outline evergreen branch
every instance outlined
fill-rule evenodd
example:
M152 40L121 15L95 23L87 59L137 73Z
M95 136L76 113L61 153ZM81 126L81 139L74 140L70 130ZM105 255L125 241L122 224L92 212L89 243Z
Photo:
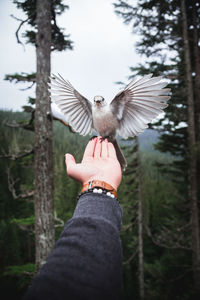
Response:
M21 266L17 265L8 266L6 271L4 273L3 271L3 276L20 276L20 278L23 274L28 275L32 277L35 273L35 265L31 263L26 263L28 264L20 265Z
M34 228L33 230L34 224L34 218L32 215L31 217L19 219L14 218L11 222L17 225L21 230L29 232L30 234L34 233Z
M14 81L14 83L25 82L31 82L35 83L36 81L36 73L33 73L29 74L24 72L20 73L22 74L16 73L12 75L13 74L7 74L4 79L5 80L7 80L11 82Z

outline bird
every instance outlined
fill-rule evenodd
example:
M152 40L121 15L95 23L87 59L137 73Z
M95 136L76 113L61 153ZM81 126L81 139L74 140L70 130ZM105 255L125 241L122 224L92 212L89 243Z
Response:
M103 96L98 95L94 97L93 102L89 100L78 92L69 81L64 79L60 74L56 75L52 74L50 77L50 82L49 84L52 103L56 104L62 114L65 118L65 123L74 131L84 136L90 134L95 130L102 139L108 139L108 141L112 142L115 148L117 157L123 171L126 169L127 165L126 159L116 139L118 135L123 139L127 139L131 137L137 136L145 130L150 122L151 122L168 106L167 101L171 98L169 94L171 89L169 88L164 88L170 83L161 76L153 77L153 74L150 74L135 78L116 95L113 100L109 102L105 100Z

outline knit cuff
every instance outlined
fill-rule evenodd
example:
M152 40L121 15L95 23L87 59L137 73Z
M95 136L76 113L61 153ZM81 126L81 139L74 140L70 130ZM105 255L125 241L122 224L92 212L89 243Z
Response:
M119 203L115 198L111 198L111 197L104 194L101 194L89 192L80 196L78 203L74 212L73 218L88 217L98 219L103 219L104 221L109 222L112 226L117 227L118 230L120 230L122 225L122 209Z

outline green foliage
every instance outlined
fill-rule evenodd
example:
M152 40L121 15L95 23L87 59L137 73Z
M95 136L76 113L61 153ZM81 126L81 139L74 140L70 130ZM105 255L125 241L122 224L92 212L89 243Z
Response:
M7 178L5 171L6 164L11 167L10 171L14 178L22 178L15 185L17 194L33 188L33 160L29 156L15 161L4 159L0 159L0 169L5 176L0 184L1 191L0 232L1 236L0 249L2 257L0 264L1 273L10 272L0 280L6 284L11 280L15 280L18 288L27 285L31 280L29 275L17 275L17 269L7 269L8 266L22 266L34 262L34 256L33 211L32 199L14 199L8 189ZM162 236L164 227L172 232L176 229L180 229L180 238L182 235L180 219L176 208L179 204L175 195L177 191L171 179L171 175L159 172L159 163L171 164L174 158L153 150L152 144L157 140L157 135L150 130L140 140L142 167L143 206L145 223L150 227L154 237ZM138 241L137 232L137 167L134 141L121 142L125 148L124 152L128 161L128 168L118 192L120 202L123 208L123 226L121 234L123 250L124 286L124 299L133 296L138 298L138 280L137 245ZM64 154L69 153L73 154L77 162L81 161L85 146L90 137L81 137L80 135L71 133L68 128L58 121L54 121L53 131L54 135L53 143L54 161L54 202L57 218L65 222L71 218L76 204L76 198L81 186L66 175L64 159ZM149 299L159 298L165 287L164 283L169 279L169 290L165 292L169 300L171 295L174 291L172 278L178 285L183 279L187 287L190 283L191 273L187 270L190 263L190 256L186 250L169 249L155 245L151 238L144 232L144 249L146 278L145 282L148 291ZM1 153L22 148L26 149L26 145L33 142L33 133L25 131L20 128L12 128L5 125L13 120L22 121L28 114L0 111ZM58 238L63 227L56 227L56 238ZM168 244L169 236L165 235L161 242ZM61 224L57 220L56 225ZM157 281L157 273L160 277ZM18 282L22 277L22 283ZM13 272L16 271L16 278ZM185 290L183 289L182 296Z
M188 166L190 145L188 143L188 108L186 94L185 60L183 48L182 25L182 16L180 6L181 1L171 1L167 0L161 1L149 0L151 1L140 0L136 2L118 0L114 5L116 13L121 17L125 23L131 25L134 33L140 34L140 38L136 45L137 52L142 55L144 62L130 68L131 73L130 77L152 73L156 76L161 75L170 79L171 99L163 117L150 127L160 131L159 138L155 143L156 151L142 153L142 185L145 233L144 240L145 280L147 299L192 299L192 266L191 235L189 197L188 192L189 188L188 179L190 175ZM194 60L194 46L193 39L195 27L193 15L194 9L198 16L197 29L199 34L199 2L186 0L189 40L191 51L192 74L195 83L197 77ZM137 291L133 290L128 293L137 298ZM196 121L198 118L199 110L196 102ZM137 267L133 264L132 270ZM163 152L162 156L159 151Z
M31 282L35 273L35 265L30 263L28 263L24 265L18 265L8 266L6 271L3 273L2 277L5 278L11 278L16 280L17 288L18 291L23 291L27 289Z
M146 56L146 62L130 68L132 78L137 74L143 75L152 72L156 75L163 75L171 78L172 99L164 117L157 124L153 124L151 128L158 128L162 134L152 132L140 137L140 154L142 162L142 189L144 220L144 230L145 286L147 299L192 299L192 274L191 265L192 257L190 249L191 245L188 202L188 177L187 110L185 87L186 84L181 22L179 2L166 0L161 1L149 0L151 1L139 0L136 8L125 1L119 1L115 6L118 14L124 18L125 23L132 23L134 31L141 34L142 38L137 44L138 53ZM34 222L32 198L28 200L21 197L14 199L8 188L6 170L9 170L15 182L14 187L18 196L33 188L33 155L15 160L4 159L0 161L0 172L4 175L0 184L1 191L0 214L0 231L2 238L0 242L0 251L2 255L0 261L1 281L13 277L17 277L23 280L28 278L24 272L32 273L34 258L34 237L33 232L25 230ZM123 276L124 288L123 299L139 298L137 246L138 242L137 223L137 161L135 155L134 141L123 142L128 163L128 167L119 190L119 199L123 209L123 226L121 234L123 250ZM76 197L80 189L79 185L66 176L64 160L64 154L68 152L73 154L78 162L80 161L88 139L72 133L58 122L54 122L54 191L55 209L57 217L65 222L72 216L76 203ZM0 137L1 153L10 153L19 154L22 149L26 150L28 145L33 146L33 133L27 132L19 128L10 128L5 125L15 119L22 125L30 125L25 121L28 114L5 112L0 112ZM71 49L72 45L70 40L65 39L62 29L57 28L55 14L61 14L67 6L56 0L52 2L52 50ZM16 5L25 12L28 24L32 26L32 30L26 30L24 36L27 42L35 44L36 20L35 10L36 0L19 1L15 0ZM14 82L27 81L35 82L34 74L17 73L13 75L7 75L6 79ZM32 116L34 111L32 107L25 106L24 110ZM63 227L58 227L56 233L57 239ZM35 100L29 97L29 104L34 105ZM152 143L157 143L155 152ZM21 288L27 284L20 283ZM190 15L190 5L187 11Z
M35 216L34 218L34 216L30 216L30 217L18 219L14 218L11 220L11 223L15 223L15 224L27 226L30 225L34 225Z
M29 273L32 276L34 274L35 270L35 265L30 263L29 263L28 264L15 266L11 266L7 267L7 271L6 271L2 274L5 276L22 276L20 275L25 274Z
M66 49L72 50L72 46L73 42L69 39L69 35L64 34L64 32L63 28L60 28L57 24L56 16L62 14L65 10L69 8L67 5L63 4L63 0L52 0L51 3L52 23L51 21L52 27L52 51L56 50L57 51L62 51ZM24 1L13 0L13 3L16 4L17 8L22 10L25 14L27 18L21 25L25 25L23 24L26 23L31 26L31 30L25 30L25 32L22 36L26 39L26 43L36 44L36 0L22 0Z
M25 72L22 72L19 74L20 73L10 74L5 75L4 81L5 80L16 83L23 82L35 82L36 80L36 73L31 73L29 74Z
M9 299L13 299L13 291L7 292L12 285L15 299L20 299L23 293L23 289L30 283L30 275L33 271L33 263L35 259L34 246L34 236L33 225L34 221L33 194L34 171L33 164L34 122L34 110L35 99L29 96L28 101L28 105L23 106L24 113L14 113L7 111L0 111L0 150L1 156L0 165L0 169L2 176L0 183L1 194L0 205L0 231L2 239L0 242L0 285L5 287L5 293ZM56 224L59 225L59 218L65 221L69 219L72 215L75 204L74 199L79 187L71 181L67 179L65 183L66 177L64 163L64 151L75 152L78 148L81 152L85 143L83 139L80 145L76 142L76 138L63 134L59 135L55 128L55 143L54 148L55 156L60 158L54 159L55 175L55 208L58 214ZM25 13L25 20L16 19L20 22L16 32L17 42L22 44L21 39L25 39L26 43L30 43L36 45L36 32L37 28L36 21L36 0L21 0L23 1L12 0L15 5ZM69 39L69 35L64 34L64 29L57 26L57 15L61 15L68 7L62 0L51 1L51 29L52 27L51 51L73 50L73 42ZM5 75L5 80L15 83L23 82L31 84L26 89L32 88L36 81L36 73L28 74L22 71L21 73L9 74ZM59 147L63 138L67 141ZM60 227L56 232L58 237L60 231ZM79 159L81 155L79 152L76 157ZM67 211L62 209L66 205ZM73 196L73 202L70 200Z
M30 270L23 269L23 265L27 265L34 262L34 235L33 231L34 217L33 199L20 197L14 199L8 188L8 182L7 169L9 168L10 174L14 183L13 187L17 196L25 194L34 188L33 183L34 178L33 167L33 154L14 160L5 157L0 159L0 169L2 176L0 183L1 194L0 205L0 234L1 238L0 243L0 273L2 277L0 280L0 284L7 286L8 282L14 286L15 284L21 291L31 282L30 274L22 273ZM81 161L85 146L90 138L82 137L77 134L71 133L68 128L55 121L54 124L54 141L53 145L54 159L54 197L55 209L58 219L62 220L64 223L72 217L74 209L76 205L76 197L80 190L80 185L69 178L66 174L64 159L64 154L68 152L73 154L77 161ZM7 111L0 111L0 140L1 144L0 151L1 155L13 154L17 155L28 148L33 147L34 133L20 128L12 128L6 124L12 124L14 119L16 124L23 124L25 119L28 117L28 113L22 113ZM58 238L63 227L56 227L56 238ZM54 224L60 226L61 222L57 221Z
M190 299L191 275L191 252L187 250L185 246L191 247L191 242L188 238L188 232L182 229L183 224L181 220L182 209L178 210L180 204L177 198L177 190L169 174L161 173L156 163L164 163L169 164L173 162L174 158L158 152L147 152L143 150L140 154L142 162L142 188L144 233L143 237L145 266L145 283L147 299L160 299L160 295L164 295L165 300L171 299L171 295L177 295L177 299ZM127 180L126 175L119 190L119 194L120 202L123 207L123 225L121 234L123 250L124 288L124 299L130 299L131 296L139 300L138 279L138 267L137 246L138 242L137 221L137 178L134 179L135 167L133 167L132 174L128 175L133 177L132 182L128 180L128 184L124 184ZM147 228L150 229L152 236L149 236ZM184 288L181 286L184 281ZM178 287L175 290L174 286Z
M66 221L72 216L74 209L76 205L76 198L80 190L80 185L69 178L66 174L66 170L64 158L64 153L69 153L73 154L77 162L81 161L84 151L86 145L89 139L88 137L83 137L77 134L71 133L68 128L64 126L59 122L54 122L54 175L54 199L56 207L56 211L58 215L58 217L65 221ZM63 211L63 206L65 208Z

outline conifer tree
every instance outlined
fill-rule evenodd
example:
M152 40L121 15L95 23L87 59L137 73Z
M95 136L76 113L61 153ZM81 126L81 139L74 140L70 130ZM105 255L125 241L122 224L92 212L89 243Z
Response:
M46 257L51 250L54 244L54 230L53 191L53 177L52 136L52 122L50 106L50 102L47 84L50 73L50 57L51 51L61 51L67 49L72 49L72 43L68 35L63 34L63 29L59 28L57 24L57 15L61 15L68 6L64 5L62 0L47 0L43 1L39 0L25 0L21 1L13 0L17 7L23 10L27 19L19 20L20 24L16 32L17 42L23 45L20 34L22 27L26 24L30 25L31 29L25 30L24 36L26 43L30 43L36 46L37 54L37 68L36 73L28 74L24 73L8 74L5 79L17 82L32 82L31 86L37 82L36 97L36 103L34 98L29 98L29 104L33 105L36 104L36 107L24 106L24 110L31 113L31 119L25 124L18 125L26 129L35 130L35 145L34 149L35 157L35 226L36 252L36 269L38 270L44 262Z
M124 249L128 248L129 252L125 250L124 265L125 267L130 264L134 269L132 260L137 256L138 282L138 291L141 300L145 299L145 291L144 268L143 239L143 214L142 191L142 171L139 146L139 141L138 137L135 138L129 138L128 143L124 148L126 155L128 159L128 165L126 170L124 174L124 181L122 185L123 194L122 199L125 198L125 203L121 203L124 207L124 212L126 211L125 219L127 223L122 230L122 237ZM129 239L124 239L127 235ZM124 267L124 273L126 270ZM130 249L132 251L129 253Z
M192 76L191 61L191 53L189 44L188 29L188 25L186 11L185 0L181 0L181 7L183 34L183 40L185 57L186 79L187 77L186 89L187 93L188 111L188 127L189 163L189 194L191 205L191 215L192 237L193 261L193 268L195 288L198 295L200 295L200 288L199 284L200 280L200 240L199 217L197 193L197 168L196 141L196 128L199 128L197 123L195 129L195 117L194 108L195 110L194 101L194 93Z
M53 163L52 140L52 123L50 102L48 88L48 84L50 73L51 38L51 4L49 0L38 0L36 7L36 22L37 26L36 41L37 46L36 49L37 64L36 79L36 100L34 128L35 134L34 157L34 166L35 178L34 185L35 191L34 195L35 221L36 270L39 270L45 262L46 258L53 248L55 242L54 221L53 189Z
M125 23L132 24L133 32L140 34L141 39L136 45L137 52L145 57L146 62L130 69L133 75L139 74L154 73L154 75L164 75L171 79L172 97L164 117L152 127L163 131L160 140L156 147L159 151L169 152L176 157L170 168L166 165L164 170L173 173L175 181L179 190L182 207L186 207L184 214L182 214L182 223L186 221L189 225L191 217L192 222L191 225L192 241L194 286L198 295L200 294L199 287L199 254L199 237L198 200L200 196L200 192L194 184L198 182L199 162L196 157L199 150L198 144L199 136L199 98L199 69L198 71L200 53L199 44L200 5L198 0L191 1L185 0L185 17L183 17L183 8L184 0L178 1L171 1L167 0L159 1L149 0L151 1L138 0L136 6L130 1L119 0L114 4L116 13L122 17ZM187 210L189 203L190 205L190 218L188 217ZM195 108L195 113L190 111Z
M142 171L140 154L139 149L139 140L137 136L136 139L136 143L137 149L136 147L137 155L137 175L138 195L138 259L139 279L139 285L140 295L140 299L143 300L145 299L145 294L144 275L144 262L143 243L143 210L142 191Z

